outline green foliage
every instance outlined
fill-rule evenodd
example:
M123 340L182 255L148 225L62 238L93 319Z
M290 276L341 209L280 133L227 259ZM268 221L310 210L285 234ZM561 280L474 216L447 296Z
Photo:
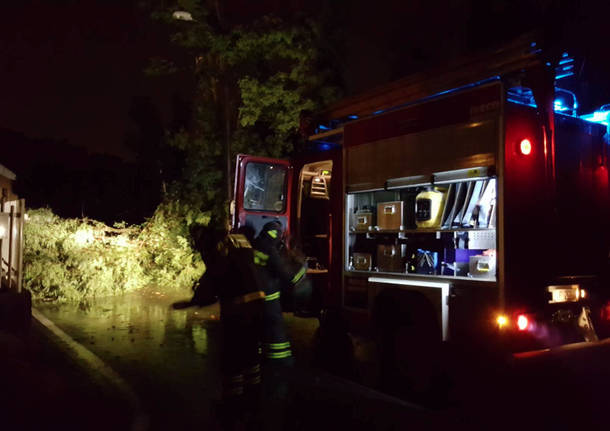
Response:
M177 204L160 206L153 217L142 226L127 226L120 224L110 227L91 219L63 219L55 215L48 209L29 210L30 219L25 226L24 268L24 283L37 299L48 301L82 301L93 298L131 291L150 285L162 288L188 288L201 276L204 266L199 254L191 249L187 224L208 222L208 217Z
M182 0L164 5L169 8L153 14L173 30L171 40L193 59L191 63L183 66L196 76L193 127L168 135L168 144L183 151L185 162L181 180L172 186L170 197L216 212L225 206L223 174L226 170L227 146L231 161L237 153L286 158L293 150L293 145L299 138L298 132L301 113L305 111L315 111L338 97L338 89L330 84L333 73L325 64L322 48L327 42L319 24L311 19L294 19L290 22L271 16L264 16L246 25L233 25L224 21L219 11L208 11L202 1ZM155 69L159 74L178 69L175 64L155 58ZM192 20L187 21L174 19L172 13L177 10L190 13Z
M152 218L146 222L138 236L138 241L142 244L141 251L141 261L144 272L151 282L161 287L176 287L191 286L202 274L204 266L199 253L191 248L189 228L192 224L208 224L209 216L188 205L176 201L159 205Z

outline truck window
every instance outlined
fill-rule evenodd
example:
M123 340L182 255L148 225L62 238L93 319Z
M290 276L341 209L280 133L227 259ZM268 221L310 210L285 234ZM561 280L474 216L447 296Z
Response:
M275 212L280 213L284 211L286 195L285 191L286 179L286 170L284 166L264 163L251 162L246 165L246 170L244 190L244 209L249 210Z

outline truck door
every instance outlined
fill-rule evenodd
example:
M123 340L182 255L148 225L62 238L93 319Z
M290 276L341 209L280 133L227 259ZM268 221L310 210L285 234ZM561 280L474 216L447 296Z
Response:
M309 154L302 158L294 160L295 184L293 188L293 210L292 218L293 236L296 240L297 245L307 258L309 268L307 274L313 285L313 309L341 306L341 300L343 217L342 151L341 147Z
M252 237L256 236L267 222L277 220L281 222L287 235L290 235L290 223L291 201L290 197L292 185L292 167L288 161L240 154L237 158L236 164L234 193L235 201L232 217L232 230L246 229Z

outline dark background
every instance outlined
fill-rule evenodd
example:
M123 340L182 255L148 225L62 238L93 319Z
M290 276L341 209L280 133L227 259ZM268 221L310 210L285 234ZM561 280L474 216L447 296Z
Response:
M152 21L145 2L125 0L39 0L3 5L0 21L0 162L18 175L18 188L30 207L49 205L63 216L89 216L109 222L119 220L138 222L151 214L159 200L163 181L170 181L176 155L162 148L163 130L179 128L188 116L192 82L188 76L147 78L142 72L150 57L176 55L176 49L169 45L166 27ZM496 46L530 30L544 30L547 42L563 47L576 57L576 76L565 84L578 92L581 113L589 112L610 100L607 38L605 33L610 7L602 1L514 0L375 1L231 0L224 2L228 19L235 23L246 22L269 11L286 17L302 11L323 15L333 41L339 41L333 57L346 95L352 95L426 68L440 66L454 59Z

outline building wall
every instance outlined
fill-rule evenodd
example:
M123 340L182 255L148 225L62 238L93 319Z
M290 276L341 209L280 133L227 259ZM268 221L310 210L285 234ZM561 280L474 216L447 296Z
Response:
M13 193L13 181L5 177L0 175L0 192L2 188L7 190L7 194L6 199L7 201L16 200L18 199L17 195Z

